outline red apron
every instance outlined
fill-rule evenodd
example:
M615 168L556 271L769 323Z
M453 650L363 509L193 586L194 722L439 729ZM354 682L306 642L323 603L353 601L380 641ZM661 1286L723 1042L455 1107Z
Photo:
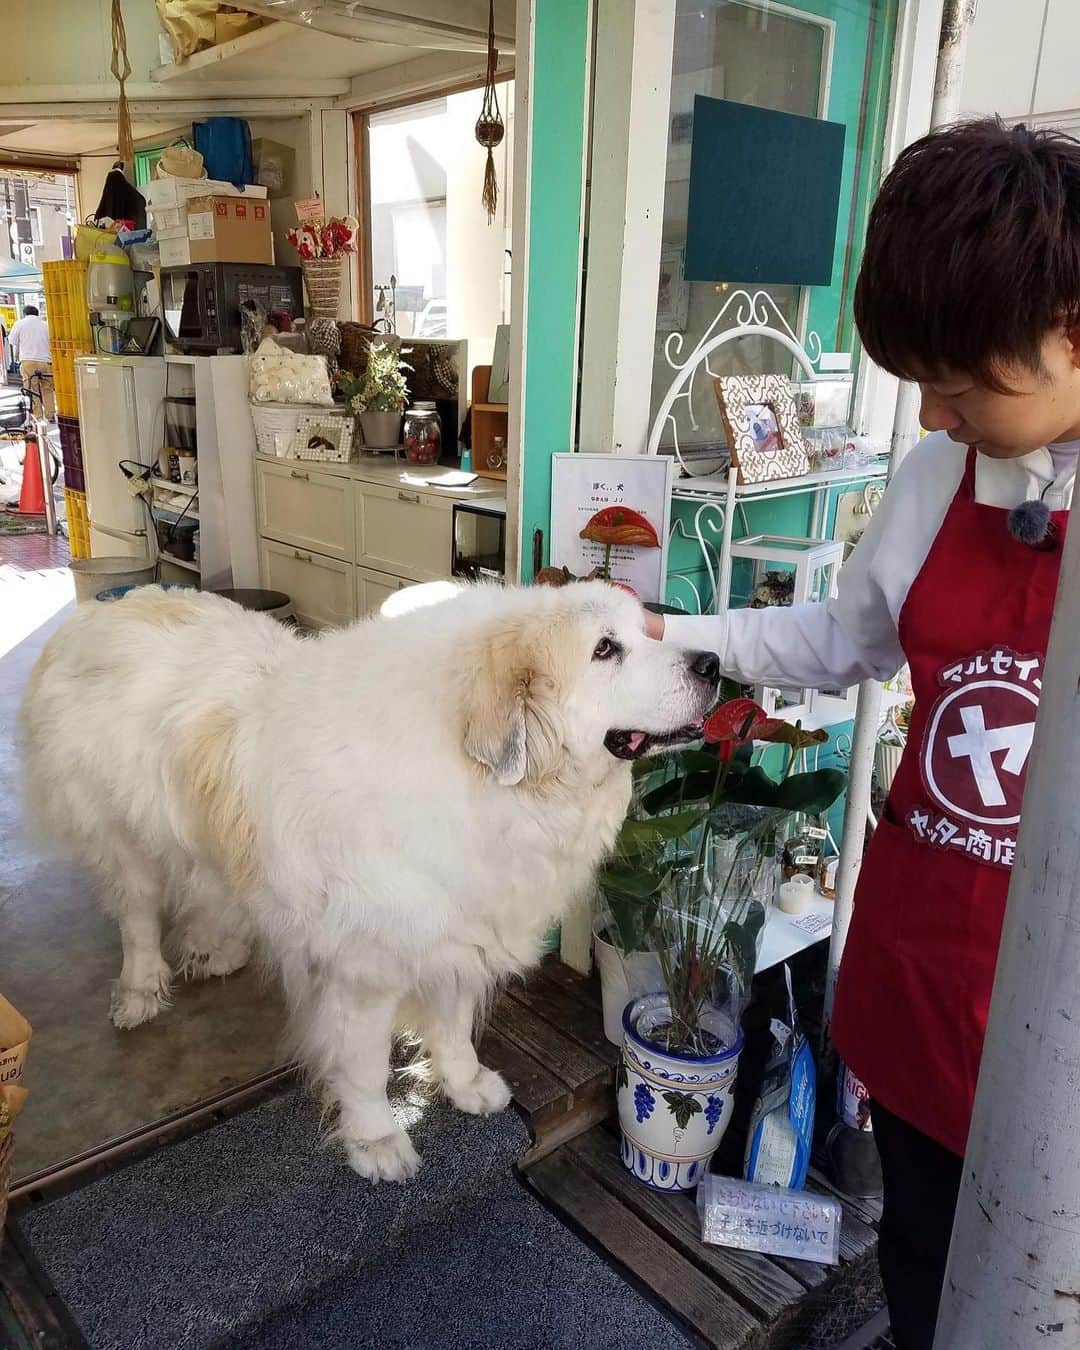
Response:
M899 638L911 671L915 705L904 755L861 871L836 997L831 1035L842 1058L882 1105L959 1155L965 1150L989 1005L1055 595L1068 512L1054 513L1059 547L1041 552L1013 539L1007 531L1008 511L974 501L976 451L970 450L961 484L899 615Z

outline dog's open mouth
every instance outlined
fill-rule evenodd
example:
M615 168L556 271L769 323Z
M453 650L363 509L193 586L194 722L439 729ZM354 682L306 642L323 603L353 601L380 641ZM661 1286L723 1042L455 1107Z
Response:
M675 731L664 733L648 733L636 730L613 729L606 734L604 742L606 748L614 757L626 760L635 760L656 750L691 743L703 735L703 722L689 723Z

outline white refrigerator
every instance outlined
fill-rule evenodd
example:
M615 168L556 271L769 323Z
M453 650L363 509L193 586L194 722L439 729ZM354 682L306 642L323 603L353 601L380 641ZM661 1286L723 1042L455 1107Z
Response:
M152 558L156 551L148 536L149 517L142 499L132 494L127 479L119 467L121 460L140 465L155 465L163 438L165 363L162 357L114 356L82 356L75 360L83 462L92 555Z

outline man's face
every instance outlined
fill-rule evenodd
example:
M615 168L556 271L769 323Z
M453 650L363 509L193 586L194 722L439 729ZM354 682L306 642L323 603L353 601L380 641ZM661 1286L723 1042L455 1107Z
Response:
M920 423L928 431L944 430L957 442L976 446L992 458L1014 458L1051 443L1080 438L1080 330L1061 327L1049 333L1043 343L1041 371L1017 365L1001 367L1000 375L1010 392L1000 393L962 373L948 373L920 384L922 400Z

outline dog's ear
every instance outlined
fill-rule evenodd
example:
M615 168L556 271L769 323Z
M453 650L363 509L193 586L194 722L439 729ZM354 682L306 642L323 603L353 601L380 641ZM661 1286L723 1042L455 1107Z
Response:
M464 746L469 756L491 769L500 785L511 786L526 780L539 781L555 767L562 752L561 722L551 680L538 651L530 650L517 633L496 633L475 649L474 658L467 666L469 684L465 699Z

